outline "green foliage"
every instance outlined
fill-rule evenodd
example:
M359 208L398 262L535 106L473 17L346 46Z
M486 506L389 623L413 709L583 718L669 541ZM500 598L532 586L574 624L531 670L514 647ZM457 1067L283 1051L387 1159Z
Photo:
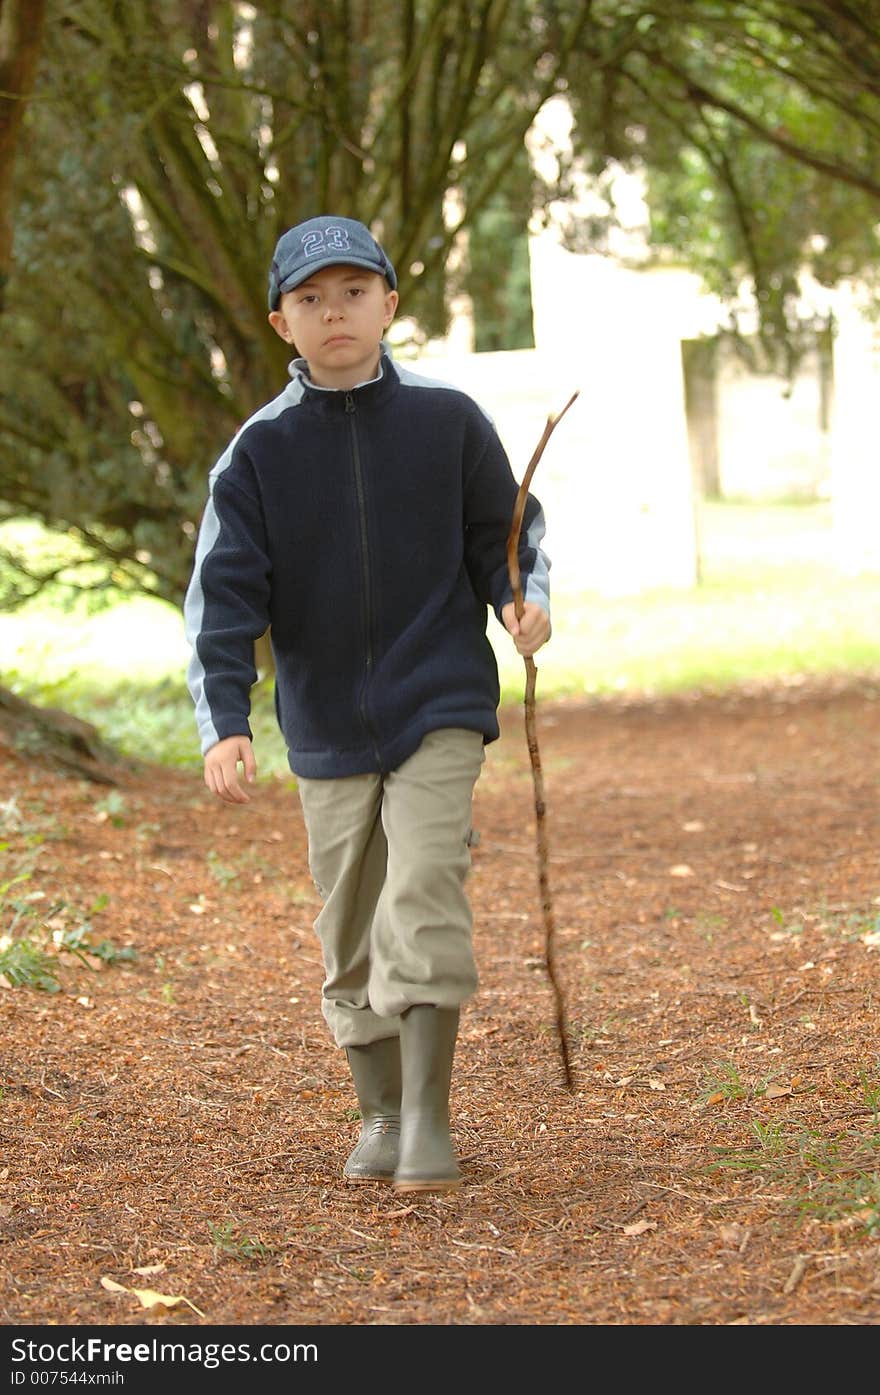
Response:
M218 1225L209 1221L208 1226L216 1256L223 1255L230 1258L262 1261L270 1257L272 1251L270 1247L246 1233L239 1234L235 1221L230 1220Z
M95 971L95 959L111 966L136 961L138 952L131 946L118 948L108 939L96 940L93 918L106 908L110 899L103 893L98 895L86 910L73 901L49 898L40 888L32 889L41 851L51 833L39 829L36 822L28 823L19 812L15 799L0 808L9 836L0 846L9 873L0 884L0 973L11 988L25 987L51 993L60 992L59 957L68 953L91 971ZM51 816L44 816L43 823L51 824Z
M877 47L880 36L876 8L777 3L721 5L711 0L654 9L636 3L608 6L598 43L592 34L569 71L569 92L575 111L574 147L601 184L614 165L644 173L650 214L649 238L658 255L680 259L703 276L707 286L727 302L737 339L741 311L752 312L744 287L756 298L764 365L789 372L821 321L800 303L804 272L826 286L852 275L877 283L879 186L877 166L880 109L877 99ZM605 211L569 224L572 245L605 237L615 218L609 193ZM607 58L603 69L594 62L599 51Z
M877 1133L875 1116L875 1131L867 1134L855 1128L843 1130L825 1139L815 1131L803 1129L794 1122L777 1121L765 1124L753 1121L751 1128L756 1140L755 1149L723 1149L712 1167L729 1172L760 1174L784 1194L784 1204L798 1212L803 1218L851 1223L864 1237L880 1236L880 1137Z
M510 160L503 183L482 209L470 217L463 275L447 269L447 291L452 296L460 287L471 297L474 323L474 347L477 352L534 348L528 232L530 212L536 198L540 196L524 143Z
M70 952L85 966L94 972L94 966L89 963L89 957L100 960L111 966L137 960L137 951L132 947L117 948L107 939L94 944L88 939L93 930L87 923L63 932L57 940L41 942L28 936L10 940L0 951L0 973L13 988L24 987L51 993L61 992L61 984L58 978L59 952Z
M184 7L166 0L119 6L107 0L51 0L39 82L26 113L15 190L15 243L0 343L0 517L40 518L64 540L57 555L8 552L0 605L17 603L44 587L148 593L178 604L188 578L209 467L246 415L283 385L288 355L266 322L265 273L278 233L301 217L338 207L363 218L382 236L399 271L402 309L416 346L446 327L450 295L467 289L478 309L477 342L492 349L529 343L531 330L525 234L530 218L563 219L570 245L599 250L616 216L610 180L621 167L646 175L656 253L684 258L735 306L744 277L757 293L767 354L790 362L798 347L797 277L804 265L823 283L875 272L877 257L877 28L875 7L672 0L658 9L637 0L519 0L503 5L334 0L305 14L293 0L253 8L225 0ZM537 111L559 93L572 105L573 147L547 182L529 167L523 144ZM564 200L589 175L596 213L566 220ZM472 234L464 262L456 265L461 233Z
M862 1170L855 1164L850 1175L841 1177L839 1172L841 1165L839 1158L833 1157L829 1172L821 1177L808 1194L801 1198L800 1209L805 1216L827 1221L852 1220L863 1235L873 1238L880 1236L880 1173L877 1169L877 1150L875 1146L872 1157L862 1165L869 1168L873 1163L873 1171Z
M773 1121L765 1124L759 1121L752 1121L751 1128L758 1142L761 1153L765 1158L777 1156L783 1152L785 1145L784 1136L784 1124L779 1121Z
M56 942L59 949L73 954L87 967L91 968L89 958L96 959L111 966L123 963L132 963L137 961L139 955L133 946L118 948L106 939L96 942L90 939L94 932L90 923L86 921L61 933Z
M862 1088L865 1105L872 1111L875 1129L880 1125L880 1073L880 1060L874 1066L875 1074L874 1078L865 1068L860 1068L859 1077Z
M178 602L191 570L193 542L211 465L243 419L284 385L288 353L267 323L266 275L275 241L285 227L320 210L344 209L376 227L397 266L403 309L422 337L446 328L445 265L458 230L444 221L444 197L452 182L460 188L468 220L495 194L536 110L554 89L562 59L550 53L525 0L501 10L472 6L467 16L433 4L412 6L404 23L396 6L361 0L317 9L306 24L294 0L252 10L232 0L214 0L195 8L154 0L133 7L55 0L55 25L49 22L40 83L26 114L24 158L19 162L13 274L8 285L0 370L0 515L38 517L84 550L79 569L65 571L72 584L129 586ZM25 595L57 574L18 556L19 587ZM508 82L509 26L516 22L518 84ZM579 23L576 13L560 20L563 35ZM501 106L503 128L489 118Z
M111 791L106 797L97 801L95 806L98 813L108 818L114 827L124 827L127 808L125 797L118 791Z
M826 934L833 934L848 942L861 942L872 945L880 944L880 913L873 909L840 911L827 909L816 912L798 911L796 918L788 919L779 907L772 907L771 914L778 928L773 932L774 938L780 938L784 935L794 938L802 936L809 925L814 926Z
M13 917L8 928L11 933L26 908L23 902L11 894L14 887L29 880L31 875L31 870L19 870L2 883L0 883L0 902L6 911L12 909ZM8 845L4 843L0 847L0 851L6 851Z
M239 878L238 871L224 862L216 851L212 849L207 852L207 862L212 875L221 885L227 886Z
M7 980L12 988L27 987L51 993L59 992L62 988L56 977L57 959L43 947L26 937L12 941L0 950L0 972Z
M753 1093L744 1082L736 1065L730 1061L715 1065L705 1081L699 1097L701 1102L705 1103L717 1097L722 1097L726 1100L741 1100Z

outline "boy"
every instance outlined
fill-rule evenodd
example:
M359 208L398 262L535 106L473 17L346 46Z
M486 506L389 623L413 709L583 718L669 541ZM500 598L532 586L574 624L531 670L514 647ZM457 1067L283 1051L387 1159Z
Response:
M498 737L499 674L485 628L490 604L525 657L550 638L548 562L539 545L545 528L538 500L527 500L518 550L525 612L516 620L505 550L518 488L503 448L487 416L465 393L397 366L382 340L399 304L394 266L362 222L329 215L308 219L279 238L269 274L269 322L295 353L287 388L246 422L214 467L184 611L192 656L187 678L198 716L206 786L226 803L247 803L256 772L249 721L255 642L269 628L275 663L275 706L297 783L308 836L310 870L324 905L315 923L325 968L321 1010L338 1047L345 1048L361 1113L360 1136L342 1171L347 1180L391 1182L400 1191L446 1191L462 1181L449 1132L449 1090L461 1005L478 988L466 892L473 792L487 744Z

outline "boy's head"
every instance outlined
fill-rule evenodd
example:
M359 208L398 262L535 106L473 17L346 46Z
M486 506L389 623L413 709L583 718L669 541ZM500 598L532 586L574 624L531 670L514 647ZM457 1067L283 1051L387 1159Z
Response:
M326 215L313 218L289 230L278 240L269 277L269 322L277 334L305 360L312 383L321 387L349 389L374 379L380 372L382 339L395 314L398 302L396 275L390 260L365 226L354 220Z
M326 267L348 265L383 275L391 291L397 287L396 273L388 256L363 223L344 217L321 215L300 223L283 234L277 242L269 274L268 299L270 311L277 311L283 295Z

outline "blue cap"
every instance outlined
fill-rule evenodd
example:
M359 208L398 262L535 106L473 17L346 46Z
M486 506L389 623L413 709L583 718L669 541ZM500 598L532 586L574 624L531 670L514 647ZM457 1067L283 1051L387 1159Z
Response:
M385 252L363 223L343 217L322 215L300 223L283 234L277 242L269 274L268 301L270 310L277 310L282 296L325 267L337 265L351 265L383 275L392 289L396 289L397 281L395 270Z

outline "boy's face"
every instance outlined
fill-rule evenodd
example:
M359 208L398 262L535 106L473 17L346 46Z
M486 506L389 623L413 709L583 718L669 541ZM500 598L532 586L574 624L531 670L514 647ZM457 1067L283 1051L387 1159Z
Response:
M398 301L397 292L390 290L383 276L347 264L324 268L282 296L279 309L269 314L269 321L277 333L307 360L312 380L320 386L346 389L377 376L380 340L393 319Z

